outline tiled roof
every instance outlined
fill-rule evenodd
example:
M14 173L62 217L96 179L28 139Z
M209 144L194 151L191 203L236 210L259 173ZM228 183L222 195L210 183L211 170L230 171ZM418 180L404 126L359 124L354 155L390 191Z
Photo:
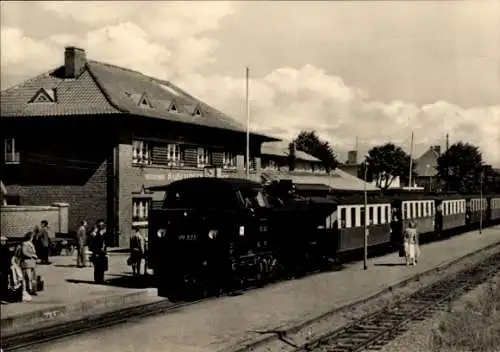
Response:
M1 118L28 116L91 115L96 114L130 114L204 126L244 132L246 127L232 118L194 97L167 81L161 80L147 76L135 71L108 64L87 60L82 74L76 79L66 79L64 65L1 92ZM51 92L55 88L56 102L29 103L41 88ZM148 105L139 105L142 97L146 98ZM176 111L168 111L174 101ZM265 136L269 141L278 139ZM198 109L202 116L196 114Z
M277 156L288 157L289 154L288 143L280 141L278 142L271 142L263 143L261 149L261 153L265 155L272 155ZM308 161L319 162L321 161L317 158L300 150L296 150L295 154L297 160Z
M48 116L71 115L108 114L120 113L120 111L112 106L108 101L91 75L88 71L83 72L77 79L66 79L62 78L63 67L54 71L48 72L1 92L1 101L0 108L2 118L24 116ZM57 95L57 103L28 103L42 87L48 90L56 89Z
M293 182L303 184L321 184L337 190L356 190L360 191L364 189L364 181L341 170L336 169L329 174L321 175L311 175L275 172L276 171L267 171L264 173L273 179L291 179ZM379 189L370 183L366 183L366 187L367 191L374 191Z

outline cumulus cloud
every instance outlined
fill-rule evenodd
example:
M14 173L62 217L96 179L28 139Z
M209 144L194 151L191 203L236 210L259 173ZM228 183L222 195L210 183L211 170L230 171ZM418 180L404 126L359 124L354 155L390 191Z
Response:
M145 6L140 3L123 3L43 2L38 5L57 17L71 18L87 25L89 29L84 33L57 33L41 41L27 37L20 28L2 28L2 68L10 72L23 72L31 74L43 71L62 61L63 46L71 44L86 48L90 58L131 68L153 76L169 79L208 103L243 121L245 117L244 104L245 78L216 75L201 75L199 69L216 59L213 54L217 41L210 31L217 29L223 19L232 14L234 10L230 2L212 3L152 3ZM442 101L422 106L402 101L383 102L372 98L369 93L345 83L343 79L312 65L306 65L299 67L283 67L258 77L252 76L250 88L252 129L290 139L303 130L316 130L320 136L330 141L341 155L354 146L354 138L358 136L362 153L374 145L392 141L407 148L411 131L415 132L417 153L422 153L430 144L443 143L446 132L450 134L451 141L463 140L480 146L486 161L500 165L500 105L467 109Z

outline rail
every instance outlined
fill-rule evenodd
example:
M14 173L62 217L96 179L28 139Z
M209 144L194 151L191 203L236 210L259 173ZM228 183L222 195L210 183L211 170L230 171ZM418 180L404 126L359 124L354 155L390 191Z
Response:
M462 271L432 285L424 288L377 312L369 314L341 328L323 335L305 344L294 349L293 352L307 352L319 350L333 352L356 352L368 349L379 349L405 330L410 323L427 318L439 310L446 309L453 300L464 293L485 282L500 271L500 253L497 253L471 268Z

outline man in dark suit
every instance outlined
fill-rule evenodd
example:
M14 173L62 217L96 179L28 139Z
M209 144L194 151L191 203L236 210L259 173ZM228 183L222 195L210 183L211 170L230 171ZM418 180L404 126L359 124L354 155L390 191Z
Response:
M105 224L103 220L99 220L96 225L97 229L95 235L93 235L91 243L92 260L94 268L94 281L99 284L104 284L104 274L108 269L106 241L106 228Z
M51 264L49 261L49 252L50 242L49 230L48 221L46 220L42 220L41 223L41 227L39 230L38 236L38 240L40 244L40 249L41 253L40 254L41 264Z

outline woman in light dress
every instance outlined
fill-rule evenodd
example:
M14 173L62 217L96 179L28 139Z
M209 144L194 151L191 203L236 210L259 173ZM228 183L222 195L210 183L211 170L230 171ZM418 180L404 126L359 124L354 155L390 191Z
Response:
M419 252L418 234L417 232L416 225L414 221L410 221L408 228L406 228L404 236L404 245L406 264L407 266L411 264L412 266L416 265Z

